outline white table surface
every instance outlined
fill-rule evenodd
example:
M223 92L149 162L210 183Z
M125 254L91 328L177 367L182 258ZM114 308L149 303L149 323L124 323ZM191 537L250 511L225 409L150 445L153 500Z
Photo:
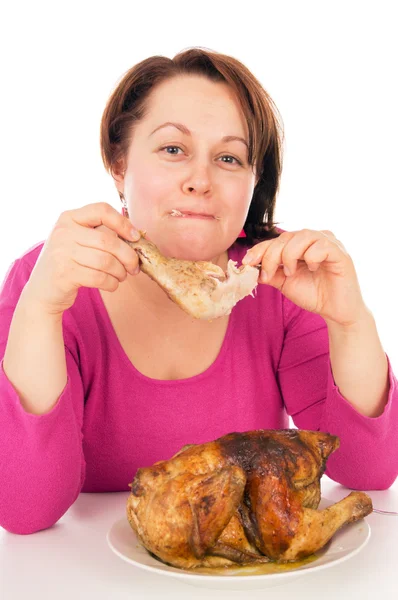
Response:
M179 600L202 598L218 600L236 598L281 600L286 599L292 600L313 598L318 600L369 599L398 600L398 516L383 516L373 513L366 518L371 530L371 537L366 547L347 561L278 586L262 590L236 591L199 588L174 579L145 571L127 563L114 554L107 544L106 535L113 523L124 516L128 492L98 494L82 494L56 525L47 530L24 536L9 533L0 527L0 600L55 600L74 599L113 600L157 598ZM374 508L398 511L398 479L389 490L368 492L373 499ZM324 476L322 480L322 496L336 502L348 494L348 490Z

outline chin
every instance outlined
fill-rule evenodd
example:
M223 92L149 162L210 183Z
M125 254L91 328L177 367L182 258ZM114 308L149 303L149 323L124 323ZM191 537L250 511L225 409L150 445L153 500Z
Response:
M219 242L222 241L214 236L210 239L206 236L186 236L182 237L178 235L169 236L167 239L159 239L159 243L153 240L158 247L163 256L176 258L180 260L201 261L210 261L222 254L228 248Z
M212 261L224 253L235 241L235 237L228 236L218 228L198 227L184 224L184 227L180 227L181 223L179 221L176 227L165 227L152 232L148 230L148 237L158 248L163 255L169 258L175 258L180 260L201 261Z

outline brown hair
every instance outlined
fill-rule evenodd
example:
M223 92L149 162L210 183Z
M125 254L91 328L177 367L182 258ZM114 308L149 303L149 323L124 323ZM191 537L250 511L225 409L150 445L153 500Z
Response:
M148 98L154 87L162 82L178 75L191 74L202 75L215 82L226 82L235 92L248 126L249 136L249 152L248 161L252 167L256 162L259 179L255 188L244 228L247 237L247 241L250 245L262 239L270 239L278 236L273 219L276 198L279 187L282 165L283 126L281 117L273 101L254 75L237 59L217 52L196 47L180 52L172 59L162 56L149 57L134 66L124 74L109 98L102 116L100 131L100 143L102 159L107 171L111 174L120 158L127 155L133 124L144 117Z

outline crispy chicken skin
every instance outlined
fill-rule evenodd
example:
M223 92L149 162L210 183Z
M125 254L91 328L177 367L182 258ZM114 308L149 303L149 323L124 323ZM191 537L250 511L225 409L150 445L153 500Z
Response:
M180 568L213 567L250 564L270 561L287 562L306 557L323 547L340 527L364 517L372 511L371 499L364 492L353 492L341 501L321 511L317 510L320 499L320 479L325 470L327 458L339 445L339 438L325 433L292 429L288 430L260 430L243 433L232 433L205 444L184 446L172 459L155 463L152 467L139 469L132 483L127 505L127 518L144 546L164 562Z
M138 242L125 241L138 253L141 270L154 280L166 293L170 298L192 317L207 320L211 320L229 314L237 302L254 291L258 283L259 269L248 265L237 268L235 261L229 260L226 273L218 266L210 262L202 261L195 262L164 257L153 243L146 239L143 232L140 232L142 236Z

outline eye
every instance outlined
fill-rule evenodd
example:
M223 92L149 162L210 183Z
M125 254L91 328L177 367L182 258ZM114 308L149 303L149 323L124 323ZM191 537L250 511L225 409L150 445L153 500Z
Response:
M159 150L164 151L166 151L166 153L172 156L174 155L177 156L178 154L178 150L182 150L179 146L171 145L163 147ZM238 165L242 166L242 161L241 161L235 157L230 155L223 155L219 158L224 159L232 159L232 161L224 161L224 160L221 162L226 162L226 164L234 164L234 160ZM170 152L167 150L177 150L177 152Z
M232 156L228 155L223 155L223 156L219 158L224 158L233 159L231 160L236 161L237 164L242 165L242 162L238 159ZM233 164L235 163L229 162L226 163L229 164Z
M174 149L181 150L181 148L177 146L166 146L160 149L162 150L162 151L171 149L176 150ZM179 153L171 152L165 152L168 154L172 155L176 155Z

